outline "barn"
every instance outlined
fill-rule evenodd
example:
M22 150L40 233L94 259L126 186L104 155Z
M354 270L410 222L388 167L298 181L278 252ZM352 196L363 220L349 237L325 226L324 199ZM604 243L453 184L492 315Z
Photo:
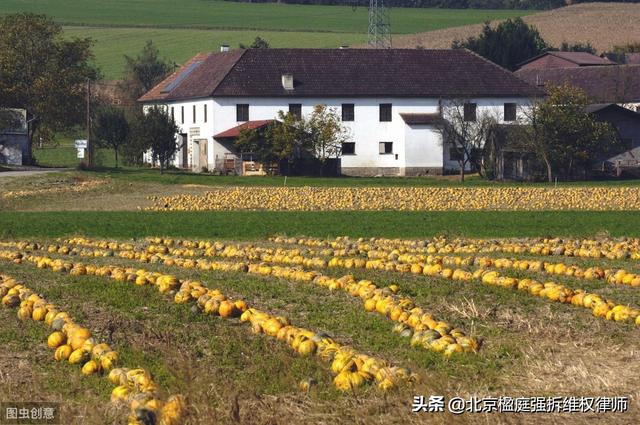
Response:
M242 126L255 126L266 121L276 119L280 110L301 115L310 114L315 105L324 104L336 111L349 131L351 140L343 145L340 168L342 174L359 176L386 175L402 176L407 175L441 174L459 167L436 127L444 103L454 100L464 102L469 121L491 109L501 123L516 122L521 107L526 106L533 98L544 95L541 90L515 77L512 73L467 50L387 49L247 49L198 55L139 99L145 108L162 105L181 128L176 141L182 147L174 160L174 166L196 170L204 169L226 171L230 164L238 164L240 157L228 135L237 133Z

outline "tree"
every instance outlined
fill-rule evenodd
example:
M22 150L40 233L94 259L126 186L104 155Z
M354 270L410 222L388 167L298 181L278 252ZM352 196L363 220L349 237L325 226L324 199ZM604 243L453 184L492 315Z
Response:
M618 45L614 46L612 51L605 52L603 55L609 59L613 61L618 63L623 64L627 62L626 53L640 53L640 42L636 42L634 43L629 43L625 45Z
M0 134L3 130L14 129L23 125L24 121L22 115L19 111L12 109L0 109Z
M264 49L266 48L270 48L270 45L268 41L259 36L256 36L254 40L248 47L242 43L239 43L239 48L242 49L253 48L255 49L260 48Z
M266 137L271 139L274 156L281 160L286 160L287 164L287 174L295 160L303 151L308 150L310 143L305 123L305 121L293 114L279 111L278 118L268 129Z
M118 167L118 159L119 149L128 141L130 130L129 124L122 109L111 106L106 106L99 109L93 125L94 135L96 141L103 146L108 147L113 149L115 153L115 166Z
M580 171L584 177L594 161L623 147L613 127L609 123L597 121L586 109L590 102L584 90L568 85L548 87L549 96L543 101L534 103L525 115L529 124L526 128L525 137L525 144L545 165L547 172L547 180L552 183L554 176L569 178L574 177L576 169Z
M269 126L265 129L244 129L240 131L240 136L233 142L238 150L243 153L250 153L254 155L254 159L266 166L274 162L278 159L274 151L273 140L271 137L266 136L270 131Z
M476 104L463 99L457 99L441 103L441 119L436 128L442 136L442 141L445 148L449 148L452 159L458 162L460 170L460 181L463 182L465 178L465 168L471 163L481 172L481 153L490 130L498 122L492 111L486 109L478 112Z
M129 94L134 102L142 95L150 90L159 83L171 72L175 69L175 64L169 61L160 58L160 53L158 49L154 44L152 40L148 40L140 53L135 58L125 55L124 79L121 84L123 92Z
M58 131L83 122L85 115L84 107L85 103L87 81L97 79L98 71L89 63L93 58L91 51L92 41L87 38L69 38L63 36L62 27L46 16L27 13L17 13L0 18L0 92L1 106L23 109L27 111L28 133L28 153L25 162L33 163L32 147L35 133L41 128L46 128L50 131Z
M597 53L596 49L592 46L590 42L583 43L581 42L572 43L566 42L562 42L560 46L559 50L565 52L585 52L590 53L595 55Z
M491 27L490 23L486 22L480 35L470 37L463 41L454 40L452 48L467 48L491 61L512 71L516 69L518 64L530 58L547 51L550 47L542 38L537 29L528 25L520 18L515 18L499 23L495 29Z
M304 126L305 130L308 134L309 146L314 155L321 162L321 174L328 158L336 158L340 156L342 148L342 144L350 139L350 135L348 130L343 124L335 109L331 109L324 105L316 105L310 117L305 122Z
M169 166L169 162L180 147L176 142L176 135L179 130L173 119L166 112L162 107L155 106L146 110L144 114L140 117L140 121L136 127L136 135L139 145L144 146L148 146L152 153L154 161L159 161L161 174Z

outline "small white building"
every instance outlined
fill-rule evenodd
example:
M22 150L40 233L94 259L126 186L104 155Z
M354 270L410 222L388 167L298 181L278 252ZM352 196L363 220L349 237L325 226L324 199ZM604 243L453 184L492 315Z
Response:
M183 147L174 160L174 166L195 169L222 169L226 160L233 160L237 153L232 143L233 137L243 127L256 127L276 118L279 111L308 115L316 105L323 104L335 109L349 129L352 140L342 145L341 172L347 175L400 175L440 174L458 168L458 162L451 160L449 151L436 127L442 106L453 100L467 102L470 119L491 109L501 123L516 121L519 107L528 104L531 99L543 95L541 90L517 78L510 72L467 50L385 49L250 49L198 55L138 100L146 107L162 105L181 128L178 141Z

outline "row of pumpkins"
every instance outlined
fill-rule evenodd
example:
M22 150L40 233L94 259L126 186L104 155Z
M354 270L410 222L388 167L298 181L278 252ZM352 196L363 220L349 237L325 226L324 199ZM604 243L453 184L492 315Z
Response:
M298 245L317 248L340 250L346 249L364 254L369 251L376 250L388 251L395 255L406 253L421 254L438 254L465 253L469 254L484 253L492 253L527 254L545 256L558 256L592 258L596 259L603 258L611 260L640 259L640 239L634 238L567 239L559 238L489 238L485 239L475 238L456 238L450 239L440 236L427 240L372 238L367 239L361 238L353 240L348 237L339 237L331 240L316 238L287 238L276 236L268 239L277 244Z
M299 282L312 282L333 291L341 290L361 299L365 310L383 315L404 327L403 336L414 336L413 345L419 345L427 349L443 353L447 358L456 353L477 351L480 345L477 339L468 336L461 330L453 327L445 322L434 319L433 315L418 307L411 298L398 296L398 286L394 284L381 288L369 280L357 280L351 275L335 278L316 271L306 271L291 267L273 266L262 263L250 263L242 270L254 274L277 277ZM165 265L175 265L187 268L197 267L206 270L223 270L231 268L235 271L239 271L243 263L232 263L233 267L226 263L187 259L172 257L161 254L154 254L150 259L160 258ZM120 251L119 256L129 259L137 259L145 262L149 259L144 253L133 250ZM82 255L103 255L100 250L78 251L73 248L73 252ZM80 244L89 241L75 239L66 241L71 244ZM153 248L153 252L161 251ZM424 335L423 339L417 338Z
M159 253L185 257L210 256L229 258L239 258L305 266L311 268L339 267L350 268L393 269L398 267L387 264L387 262L407 264L410 266L400 266L402 270L420 274L418 266L433 261L433 255L400 253L397 249L389 250L360 248L348 255L344 250L325 250L317 251L310 249L304 252L298 249L289 249L255 246L251 244L245 246L225 244L219 241L196 241L155 238L148 238L147 242L152 243L146 247L146 251L151 254ZM605 279L608 283L640 286L640 274L621 269L611 269L598 266L585 268L560 262L549 262L531 259L496 258L484 256L445 256L441 259L446 265L508 268L568 276L588 280ZM134 251L136 247L130 243L120 244L116 242L100 241L99 246L114 250ZM73 239L64 243L79 243ZM282 238L272 238L273 241L282 241ZM341 258L348 256L360 256L357 258ZM176 245L185 248L171 248ZM382 262L369 260L388 260ZM320 255L311 258L310 255Z
M183 396L175 395L163 401L158 395L158 388L151 375L147 370L139 368L129 369L116 367L120 360L119 354L106 343L99 343L89 329L76 323L69 314L9 276L0 274L0 288L1 304L5 307L18 309L17 315L20 320L30 320L43 323L53 331L47 338L47 346L54 351L54 360L81 366L81 373L86 376L95 374L106 375L114 386L111 397L112 402L128 402L130 406L130 414L128 420L129 425L170 425L179 423L185 408Z
M319 211L338 210L358 211L367 210L438 211L519 210L523 211L568 210L640 210L640 187L570 187L558 188L524 187L355 187L223 187L212 189L202 194L182 194L171 196L151 196L152 205L145 209L159 211L259 210Z
M181 280L174 276L137 269L108 265L100 266L69 262L42 256L35 256L17 251L0 251L0 258L8 259L18 264L33 263L39 268L46 268L75 275L92 275L108 277L118 281L132 282L138 285L155 285L161 293L173 295L174 302L180 304L192 303L205 314L217 315L229 319L239 317L241 322L249 323L253 332L271 336L286 343L301 356L315 355L320 359L331 363L331 371L335 374L334 383L338 389L345 391L375 382L381 390L389 390L405 383L414 382L419 377L405 368L394 366L384 360L358 352L348 346L340 344L327 335L291 325L286 318L270 314L248 306L243 300L230 301L218 290L207 289L200 281Z
M487 271L486 266L507 267L523 269L525 264L528 268L531 262L524 260L517 262L517 268L511 260L473 257L445 257L427 256L425 263L402 263L380 260L374 260L333 258L328 262L328 266L343 267L354 267L357 260L361 261L358 266L362 267L419 274L469 282L475 280L487 284L522 290L532 295L546 298L552 301L567 303L591 309L594 316L618 322L634 322L640 326L640 310L632 307L607 300L596 294L586 292L580 289L574 290L555 282L542 283L532 279L522 279L500 275L495 271ZM225 256L242 257L257 257L266 263L279 261L278 257L263 253L250 246L246 246L241 249L224 247L219 251L208 249L209 256L219 252ZM606 278L608 282L633 285L637 276L622 270L615 271L596 268L590 268L583 271ZM564 264L547 264L547 270L560 274L567 274ZM385 295L374 293L375 299L369 300L370 311L374 310L371 306ZM470 265L480 266L477 270L471 271L454 267ZM196 264L194 259L179 259L183 262ZM475 341L470 346L459 344L466 348L477 348ZM457 352L458 347L449 348L457 351L446 351L448 347L445 347L445 353ZM337 279L326 278L333 284ZM309 278L310 280L323 275L319 274ZM433 348L439 351L440 346L436 344ZM393 306L384 313L389 314ZM262 269L270 267L263 264ZM69 243L78 243L70 239ZM367 306L367 301L365 296L365 309Z

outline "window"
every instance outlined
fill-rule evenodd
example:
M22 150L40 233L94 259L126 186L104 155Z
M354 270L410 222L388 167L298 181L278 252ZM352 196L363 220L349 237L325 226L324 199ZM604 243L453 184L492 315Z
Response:
M345 142L343 143L342 144L342 155L354 155L355 153L355 143L353 142Z
M289 104L289 113L297 119L300 120L302 116L302 105L300 104Z
M170 112L171 120L174 121L175 121L174 112L174 107L172 107L170 108Z
M379 154L392 154L393 152L393 143L391 142L380 142L379 145Z
M354 121L354 104L342 104L342 109L341 107L342 115L342 121Z
M207 104L204 104L204 121L206 124L207 120Z
M459 161L462 159L462 155L458 148L456 148L451 146L449 154L449 159L452 161Z
M384 103L386 104L380 104L379 107L379 121L382 122L391 122L392 120L392 104L388 103Z
M236 107L236 120L239 122L249 121L249 105L247 104L237 104Z
M465 103L463 107L464 107L464 121L476 121L476 114L477 104L475 103Z
M504 121L516 121L517 115L517 104L515 103L504 103Z
M194 125L196 122L196 105L193 105L192 118Z
M184 124L185 119L184 118L184 106L181 106L181 124Z

